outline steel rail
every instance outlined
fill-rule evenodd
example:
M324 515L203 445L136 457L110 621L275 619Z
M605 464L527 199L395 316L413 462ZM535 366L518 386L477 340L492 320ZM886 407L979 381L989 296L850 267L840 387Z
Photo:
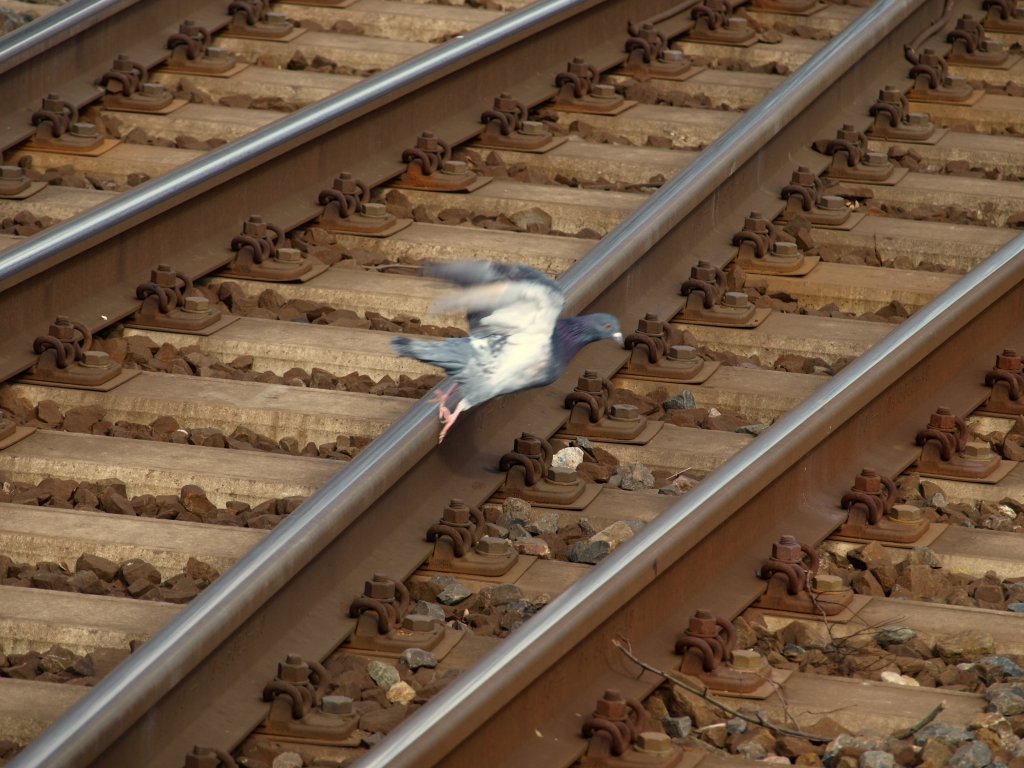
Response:
M884 339L708 477L501 644L423 708L400 725L358 763L360 768L472 764L485 749L494 765L507 765L506 754L522 757L521 751L503 752L499 732L514 722L520 726L515 738L530 742L524 749L539 749L529 734L551 721L535 709L509 709L510 703L575 651L595 629L617 620L619 630L630 626L620 618L632 600L704 540L694 530L713 528L783 474L800 471L797 463L839 428L857 418L865 406L1007 292L1024 281L1024 236L1020 236L898 327ZM595 303L611 285L721 184L826 89L877 45L920 4L911 0L876 5L802 66L784 85L748 113L715 143L561 277L574 311ZM881 466L905 467L912 452L901 445L884 457ZM594 669L576 664L582 679L593 683ZM825 515L826 528L839 522L835 515ZM572 675L559 675L561 685L572 685ZM590 711L562 703L567 712ZM594 701L602 691L597 687L589 694ZM842 487L853 474L838 477ZM486 724L486 737L474 739ZM532 708L545 697L532 697ZM628 675L617 682L628 686ZM628 282L642 282L631 274Z
M185 752L178 742L159 753L155 704L171 700L167 692L195 684L208 655L239 632L260 633L250 627L258 610L273 596L283 603L282 592L294 586L297 572L324 556L329 543L336 545L346 530L363 521L363 513L436 446L436 411L421 401L393 425L219 579L16 757L11 767L89 764L119 741L140 745L134 759L147 758L147 765L177 765ZM334 129L408 93L425 80L438 80L524 38L533 37L567 19L601 6L616 7L622 20L642 18L655 4L589 0L549 0L521 10L364 83L269 126L90 212L46 231L7 253L0 267L0 289L8 290L95 246L97 238L107 241L143 219L150 221L158 213L248 172L256 164L280 157L298 144L306 145ZM482 425L485 415L495 419L494 409L482 408L475 421ZM508 445L507 424L495 430ZM179 714L185 703L166 704ZM216 732L219 724L207 722L201 725ZM431 473L431 486L436 486L436 471ZM263 684L247 681L258 690Z

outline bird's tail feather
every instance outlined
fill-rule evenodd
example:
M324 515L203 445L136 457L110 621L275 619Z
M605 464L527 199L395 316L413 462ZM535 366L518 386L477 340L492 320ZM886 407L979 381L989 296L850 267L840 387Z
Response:
M459 345L448 343L457 339L433 342L419 341L403 337L393 337L390 343L392 347L398 355L415 359L441 368L451 375L461 370L465 364L465 356Z

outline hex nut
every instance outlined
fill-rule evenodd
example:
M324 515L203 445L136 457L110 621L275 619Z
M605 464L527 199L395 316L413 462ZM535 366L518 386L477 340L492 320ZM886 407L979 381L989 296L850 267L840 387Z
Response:
M323 697L321 706L323 713L333 715L348 716L354 714L354 704L352 699L346 696L340 695L328 695Z
M283 247L277 249L277 253L276 257L278 261L288 263L297 263L302 261L302 252L294 248Z
M897 504L892 507L891 518L896 521L907 523L915 523L920 521L922 517L920 508L909 504Z
M111 360L109 356L106 352L98 350L88 350L83 353L82 365L92 368L103 368L111 365Z
M191 313L202 314L208 313L210 309L209 299L204 296L193 295L184 297L183 307L183 311Z
M664 733L656 732L642 732L636 737L635 749L641 753L663 755L673 751L673 745L670 737Z
M413 632L432 632L437 620L427 615L422 614L407 614L402 621L402 629Z
M964 458L975 461L986 461L991 459L995 456L988 443L981 441L971 441L966 444L962 454Z
M765 661L761 654L754 650L750 649L741 649L732 651L732 667L738 671L755 671L759 670L765 666Z
M844 585L843 580L840 576L833 574L819 574L814 576L813 581L813 587L816 592L840 592L844 590Z
M475 550L480 554L490 556L506 556L513 550L510 542L503 538L492 536L483 536L475 546Z

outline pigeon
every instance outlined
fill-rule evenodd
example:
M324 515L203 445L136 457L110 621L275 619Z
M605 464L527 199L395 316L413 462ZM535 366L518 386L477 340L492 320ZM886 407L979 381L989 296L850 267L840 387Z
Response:
M589 343L610 338L622 345L623 339L618 320L610 314L601 313L569 318L559 318L566 296L554 281L530 267L484 262L427 265L423 273L464 286L462 290L434 305L437 310L466 309L469 328L469 336L438 341L424 341L395 336L390 343L397 353L442 368L456 382L450 389L436 394L442 427L439 438L441 443L460 414L473 407L500 395L550 384L560 376L573 356ZM447 400L458 389L460 398L453 410L447 406Z

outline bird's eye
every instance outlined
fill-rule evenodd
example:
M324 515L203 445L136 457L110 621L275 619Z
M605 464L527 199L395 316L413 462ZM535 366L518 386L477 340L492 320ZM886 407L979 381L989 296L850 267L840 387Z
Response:
M609 323L607 323L603 325L605 329L611 329L611 324Z

